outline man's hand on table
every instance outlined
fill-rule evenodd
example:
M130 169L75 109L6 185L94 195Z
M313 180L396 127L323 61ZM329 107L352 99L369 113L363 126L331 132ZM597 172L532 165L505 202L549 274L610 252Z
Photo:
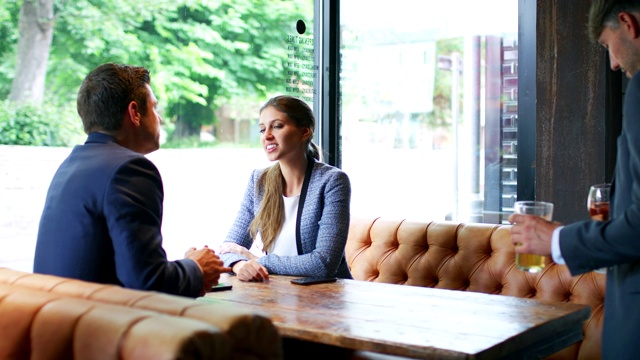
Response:
M221 273L230 272L232 268L225 267L223 262L213 250L206 246L203 248L198 250L194 247L190 248L185 254L185 258L194 260L199 267L203 274L203 288L201 294L202 296L209 291L213 286L218 284Z

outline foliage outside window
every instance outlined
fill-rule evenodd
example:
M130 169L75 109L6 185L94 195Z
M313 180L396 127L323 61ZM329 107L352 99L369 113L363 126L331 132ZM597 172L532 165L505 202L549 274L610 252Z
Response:
M203 128L213 138L226 142L250 141L229 133L219 126L222 119L229 121L247 121L256 118L257 108L265 99L282 90L286 57L286 36L301 14L313 14L313 2L229 0L194 1L186 0L149 0L133 1L118 0L38 1L3 0L7 3L0 11L0 33L5 40L0 45L0 96L21 104L37 105L42 99L52 106L65 107L74 102L80 82L90 70L105 62L114 62L145 66L151 71L153 88L159 100L169 140L179 142L185 138L199 138ZM30 52L22 51L18 42L19 35L25 38L43 32L44 24L53 28L50 50L43 46ZM39 58L45 59L46 73L40 73L37 79L32 79L33 71L20 71L20 67L39 68L24 57L35 52L48 52ZM18 91L19 85L31 82L46 82L43 95L39 97L32 90ZM21 17L27 26L20 35L17 27ZM48 6L53 9L50 17L42 15Z

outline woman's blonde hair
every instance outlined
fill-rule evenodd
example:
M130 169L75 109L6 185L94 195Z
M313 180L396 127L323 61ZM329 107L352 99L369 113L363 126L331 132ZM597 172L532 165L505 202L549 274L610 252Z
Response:
M284 220L284 203L282 198L284 185L284 179L278 162L264 171L258 180L256 191L257 197L262 190L263 196L259 212L252 222L249 229L251 235L254 239L256 235L260 230L263 244L263 251L269 251L280 231ZM309 128L311 133L307 140L307 161L322 160L320 149L312 140L315 127L315 117L311 108L303 101L293 97L281 95L271 98L260 108L260 113L270 106L285 114L299 128Z

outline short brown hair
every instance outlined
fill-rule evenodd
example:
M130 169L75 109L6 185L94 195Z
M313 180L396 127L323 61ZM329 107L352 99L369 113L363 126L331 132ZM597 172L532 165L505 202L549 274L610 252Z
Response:
M592 0L588 20L588 32L592 39L597 42L605 26L608 26L612 28L617 28L618 24L617 17L620 12L629 12L640 11L640 2L636 0Z
M93 131L115 132L121 128L124 113L132 100L137 102L141 114L145 115L147 111L147 101L148 91L145 85L150 83L149 71L143 67L139 67L112 63L107 63L97 67L86 76L79 90L77 100L77 111L83 122L84 130L87 134Z

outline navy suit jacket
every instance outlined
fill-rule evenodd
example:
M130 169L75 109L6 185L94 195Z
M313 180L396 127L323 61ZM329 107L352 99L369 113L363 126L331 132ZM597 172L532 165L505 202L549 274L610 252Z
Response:
M587 221L565 226L560 233L560 245L561 253L573 275L602 267L608 267L603 334L603 357L609 359L637 359L638 340L640 336L640 72L635 74L629 83L625 97L622 132L618 139L617 155L611 207L613 220L607 222Z
M34 272L61 276L102 283L122 285L129 288L160 291L185 296L198 296L203 286L202 274L197 264L189 259L169 262L162 246L161 224L162 218L163 189L161 177L156 167L145 156L118 145L111 136L100 133L91 133L84 145L76 146L54 175L48 191L44 208L40 221L34 261Z

